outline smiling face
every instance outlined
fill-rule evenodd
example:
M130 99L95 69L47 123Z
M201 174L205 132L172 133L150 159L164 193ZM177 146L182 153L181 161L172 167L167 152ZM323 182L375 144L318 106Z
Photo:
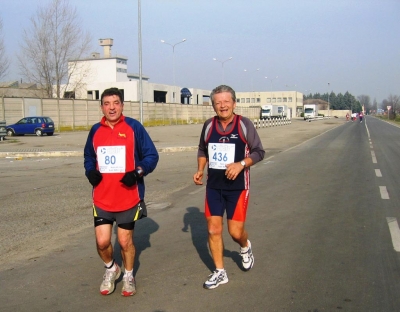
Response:
M222 92L213 95L213 106L214 110L218 116L221 121L225 121L230 122L234 115L234 110L236 106L236 102L232 99L232 96L230 92Z
M120 99L119 96L115 95L111 95L109 96L104 96L102 101L101 110L105 117L107 122L111 125L115 125L119 120L122 114L123 110L123 104Z

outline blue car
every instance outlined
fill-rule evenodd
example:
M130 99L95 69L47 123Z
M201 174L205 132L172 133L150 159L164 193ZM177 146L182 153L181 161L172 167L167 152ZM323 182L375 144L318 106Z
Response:
M49 136L53 135L54 131L54 122L50 117L38 116L36 117L27 117L23 118L16 123L6 126L7 136L19 135L30 134L35 134L38 136L42 136L45 132Z

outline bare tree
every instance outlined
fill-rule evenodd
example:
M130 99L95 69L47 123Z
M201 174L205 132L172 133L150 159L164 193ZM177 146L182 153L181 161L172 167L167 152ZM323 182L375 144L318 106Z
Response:
M365 111L369 111L371 109L371 105L370 98L368 95L359 95L361 96L357 96L357 98L359 101L361 105L364 109Z
M55 94L56 98L61 98L62 84L68 84L69 78L73 74L73 70L68 71L68 60L78 60L89 51L89 47L91 38L88 32L83 32L77 13L76 8L71 6L67 0L51 0L47 6L39 7L36 14L31 19L31 27L24 29L23 38L23 43L21 46L21 53L18 57L21 73L28 81L37 83L45 92L45 96L51 98Z
M390 94L387 100L388 106L391 106L391 108L389 112L389 117L390 119L394 119L396 118L396 114L399 112L400 106L400 98L399 96Z
M9 61L7 57L6 58L4 42L2 33L3 27L3 23L1 17L0 18L0 79L2 79L7 73L7 72L9 65Z

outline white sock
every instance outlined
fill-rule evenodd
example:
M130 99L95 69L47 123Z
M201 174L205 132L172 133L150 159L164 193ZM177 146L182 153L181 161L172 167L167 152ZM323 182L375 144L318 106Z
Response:
M129 271L125 269L125 273L124 274L125 276L129 275L133 276L133 269Z
M114 271L116 270L116 268L114 260L110 261L112 262L106 263L105 264L105 265L107 269L107 270Z
M248 251L249 245L249 241L247 241L247 246L245 247L241 247L241 252L244 253Z
M222 269L217 268L215 269L219 272L224 271L226 270L223 268Z

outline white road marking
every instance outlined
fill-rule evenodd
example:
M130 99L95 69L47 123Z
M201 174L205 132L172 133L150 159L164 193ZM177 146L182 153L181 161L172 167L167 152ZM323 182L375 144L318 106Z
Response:
M392 242L394 249L396 252L400 252L400 230L398 224L397 219L393 217L386 217L389 228L392 240Z
M275 161L265 161L267 162L263 162L263 164L275 163L273 162Z
M376 160L375 152L373 151L371 151L371 154L373 163L377 163L377 158Z
M386 186L379 186L380 191L381 195L381 198L384 199L390 199L389 196L389 194L387 190Z
M194 191L189 193L191 195L195 194L201 191L204 191L205 187L206 186L203 186L198 189Z
M376 176L378 177L382 177L382 175L380 169L375 169Z

